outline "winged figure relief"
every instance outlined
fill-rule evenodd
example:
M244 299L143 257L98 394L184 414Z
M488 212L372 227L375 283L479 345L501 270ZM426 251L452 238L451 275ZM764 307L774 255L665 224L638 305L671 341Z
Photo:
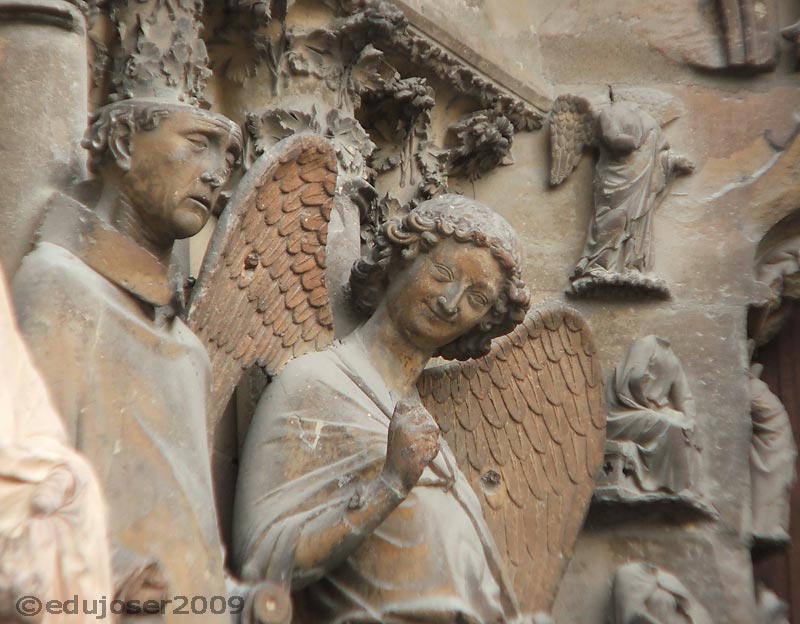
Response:
M478 495L489 527L502 554L523 609L528 612L549 612L584 519L603 458L606 419L600 365L589 328L576 310L558 304L535 308L513 332L494 341L490 353L482 358L426 369L418 384L420 398L439 424L459 466Z
M605 426L601 373L591 334L578 312L558 305L531 311L514 332L494 341L491 351L484 357L427 369L418 383L421 399L440 426L458 464L480 499L484 514L525 612L549 611L591 498L595 477L602 460ZM257 365L279 380L285 363L307 352L324 350L333 340L331 311L325 280L326 227L336 185L336 158L325 138L302 134L285 139L261 157L242 179L220 220L190 302L188 321L211 353L214 383L209 416L217 490L234 490L236 446L231 446L230 429L237 425L225 406L244 370Z
M555 186L561 184L577 166L581 159L584 149L594 145L596 117L595 109L587 98L568 94L558 97L554 102L550 119L551 166L550 177L550 183Z
M208 413L208 427L215 483L218 491L232 488L235 477L236 433L235 417L224 410L246 369L258 365L269 375L276 375L290 359L308 351L322 349L333 340L332 314L325 282L326 250L328 227L337 182L337 163L334 149L326 139L313 134L297 134L279 142L257 160L238 184L214 232L188 307L186 323L200 338L208 350L212 365L212 392Z
M572 273L569 294L579 296L610 292L669 297L667 283L653 274L652 224L654 211L675 174L690 174L695 166L689 159L672 151L661 127L679 115L674 98L651 90L625 89L611 92L610 96L591 98L568 94L555 99L550 119L551 165L550 180L552 185L559 185L575 170L585 149L593 146L599 153L594 179L594 212L581 259Z

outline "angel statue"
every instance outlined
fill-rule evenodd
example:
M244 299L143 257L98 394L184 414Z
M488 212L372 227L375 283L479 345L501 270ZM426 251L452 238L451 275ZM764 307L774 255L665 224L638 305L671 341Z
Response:
M531 622L536 612L549 610L591 497L605 438L601 375L590 332L576 312L565 308L544 308L527 313L530 298L521 278L517 235L508 223L485 205L459 196L446 195L424 202L403 218L384 223L370 252L352 267L349 301L369 318L345 339L332 344L324 293L310 294L303 281L319 280L319 264L292 256L289 249L313 254L321 236L311 236L311 216L286 198L314 195L307 186L325 176L309 171L302 156L282 165L275 154L264 156L258 173L248 172L250 193L233 202L232 223L272 221L278 228L223 227L214 249L224 269L209 272L195 302L206 336L222 336L223 348L208 339L213 361L226 362L225 352L238 355L239 372L230 372L220 383L219 396L227 395L242 367L254 360L277 374L262 396L244 441L236 487L232 547L233 565L245 581L271 581L291 590L294 622ZM221 300L238 309L259 308L234 331L229 314L208 313ZM460 361L429 368L434 356ZM307 311L295 316L287 307L289 301ZM266 247L255 232L278 239ZM311 278L301 270L314 265Z
M577 166L585 147L594 146L599 151L594 180L594 213L581 258L572 274L569 294L580 296L601 292L627 292L669 297L669 289L663 280L652 275L653 258L652 231L653 213L673 175L691 173L695 166L689 159L673 152L657 120L639 105L614 99L595 104L586 98L573 95L561 95L554 102L550 123L552 160L550 181L552 185L560 185Z

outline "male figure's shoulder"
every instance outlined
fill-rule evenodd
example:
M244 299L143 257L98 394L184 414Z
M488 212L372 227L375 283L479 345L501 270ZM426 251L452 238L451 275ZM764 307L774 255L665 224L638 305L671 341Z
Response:
M13 300L21 323L24 327L32 317L45 318L67 313L93 316L101 302L114 292L114 286L94 271L82 260L70 251L53 243L43 241L36 244L34 248L23 260L12 281Z

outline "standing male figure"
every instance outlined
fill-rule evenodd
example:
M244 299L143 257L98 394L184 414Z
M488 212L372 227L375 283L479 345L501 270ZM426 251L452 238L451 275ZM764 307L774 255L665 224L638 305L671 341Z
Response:
M14 278L13 291L22 330L65 422L68 438L87 456L97 472L108 499L117 598L158 599L176 596L225 596L223 557L215 514L206 433L206 400L210 385L210 363L203 346L176 315L181 300L168 277L168 263L175 240L189 237L201 231L239 155L242 137L238 126L223 116L185 105L132 99L106 106L96 115L84 141L99 183L96 196L85 203L63 195L54 199L39 241ZM191 616L193 622L228 621L229 615L215 615L209 610ZM166 621L179 619L167 609Z

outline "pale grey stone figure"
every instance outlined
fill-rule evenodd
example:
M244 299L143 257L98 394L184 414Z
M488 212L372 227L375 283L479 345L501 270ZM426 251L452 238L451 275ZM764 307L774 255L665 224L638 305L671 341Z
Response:
M2 268L0 266L0 350L3 360L3 373L0 377L0 622L15 622L31 618L21 618L18 603L24 609L35 606L30 602L17 602L30 596L45 603L50 600L66 601L77 595L90 602L109 595L112 587L109 551L106 529L106 509L96 476L86 460L68 444L62 421L49 398L44 382L35 368L15 322ZM77 620L56 614L47 618L48 624Z
M651 335L636 341L616 368L608 387L609 414L607 428L606 462L615 469L601 477L601 486L613 486L636 493L664 493L676 495L690 489L697 480L700 462L699 448L695 433L695 404L683 368L667 340Z
M790 499L792 487L796 478L795 469L797 451L788 414L780 400L759 377L764 367L756 363L751 369L749 381L753 435L751 443L750 458L752 497L752 530L755 541L777 544L789 544Z
M105 107L96 116L84 142L92 154L92 166L99 175L97 193L83 203L60 193L54 197L37 245L23 260L13 282L13 294L21 329L65 423L66 439L86 456L98 474L110 507L109 530L112 538L115 596L132 600L165 599L174 595L226 596L222 546L214 508L206 432L206 411L210 382L210 362L202 344L176 315L182 298L167 274L174 240L193 235L202 228L238 155L241 136L237 126L225 117L180 104L156 103L149 100L129 100ZM193 621L220 622L221 616L209 612L193 616Z
M571 275L571 286L567 293L577 296L606 291L649 294L664 297L670 296L667 284L652 274L653 266L652 224L654 211L675 174L692 172L695 166L689 159L674 152L657 120L641 107L630 102L612 100L593 105L587 98L564 94L555 101L551 121L551 146L552 154L551 185L561 184L577 165L584 147L595 146L599 153L594 180L594 212L581 258Z
M773 592L761 584L757 590L758 624L789 624L789 606L783 601Z
M679 579L651 564L644 562L636 562L624 565L616 572L613 582L611 624L713 624L707 612L696 600Z

